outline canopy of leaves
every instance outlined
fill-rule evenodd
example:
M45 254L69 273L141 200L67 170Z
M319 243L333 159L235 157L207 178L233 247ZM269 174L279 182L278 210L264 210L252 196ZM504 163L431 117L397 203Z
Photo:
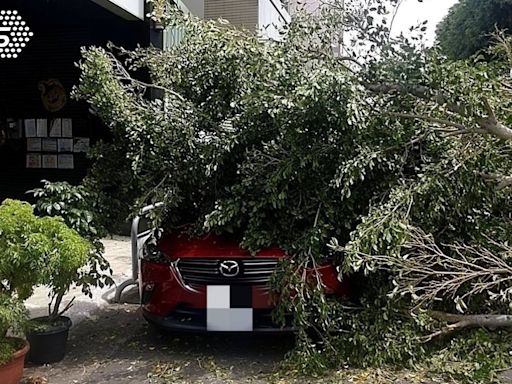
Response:
M242 245L253 251L276 243L291 255L275 277L274 288L284 296L276 317L293 311L299 331L299 347L293 357L303 370L313 372L346 363L359 366L414 363L422 359L435 362L439 350L456 360L470 349L473 341L454 343L457 352L443 350L443 343L423 343L439 325L425 309L472 313L509 313L511 276L495 277L498 266L509 265L512 209L508 175L512 165L511 146L510 84L504 83L510 65L506 43L491 62L453 62L435 50L421 49L419 36L391 38L388 25L397 1L355 1L333 3L316 16L298 16L285 32L281 42L263 42L249 32L236 30L225 24L199 20L170 13L159 21L185 29L185 40L167 52L151 48L112 53L99 48L84 49L81 80L75 94L92 104L113 132L114 142L100 144L93 154L97 161L87 183L121 205L130 205L133 212L148 202L164 201L163 214L154 219L171 230L191 223L194 232L233 232L240 235ZM313 266L333 255L341 272L368 275L356 306L343 304L325 297L320 284L303 279L302 267ZM480 363L456 371L457 375L489 378L494 370ZM509 357L490 340L488 354L501 354L492 361L492 367L509 365ZM152 85L131 78L131 70L149 69ZM428 260L433 268L419 274L406 260ZM343 55L333 55L332 46L344 34L349 37ZM463 279L448 279L459 273L450 258L470 269ZM149 87L162 91L163 98L151 101L146 96ZM484 267L476 260L480 254L488 255ZM310 329L315 330L320 341L312 344ZM433 261L429 256L434 249L437 253Z
M469 57L481 50L489 47L492 39L492 35L497 29L510 31L512 27L512 1L508 0L461 0L450 9L449 13L437 27L437 39L442 49L443 53L454 59L464 59Z

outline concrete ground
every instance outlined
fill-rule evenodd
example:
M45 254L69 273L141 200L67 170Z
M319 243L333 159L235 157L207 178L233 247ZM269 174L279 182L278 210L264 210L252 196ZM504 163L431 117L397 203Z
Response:
M115 286L111 287L101 288L94 289L92 298L83 295L79 289L73 288L64 298L62 308L74 297L75 299L74 304L66 314L76 324L85 319L91 318L101 308L108 306L114 296L115 290ZM109 262L113 271L113 279L117 285L131 277L131 268L130 241L129 237L116 236L108 239L104 239L103 243L105 247L105 256ZM26 305L30 312L32 317L43 316L48 314L48 289L41 287L35 290L35 294L27 301Z
M253 383L268 382L268 378L284 355L293 345L293 337L284 335L266 337L240 334L218 335L162 334L154 330L144 321L137 305L137 288L128 289L123 298L130 303L120 304L111 303L116 287L96 289L91 300L75 288L65 297L64 304L75 296L75 302L67 314L73 321L68 347L68 354L62 362L46 366L27 365L25 371L25 382L29 384L86 384L201 383L213 384L230 382L243 383ZM104 240L105 254L112 267L114 281L119 284L131 276L130 244L129 238L117 237ZM41 316L47 314L48 291L41 287L27 303L32 316Z
M45 366L26 366L25 373L26 383L75 384L139 384L202 383L207 384L236 383L267 383L269 375L274 371L276 365L293 345L293 339L288 335L262 337L250 335L216 335L162 334L154 330L145 323L138 310L138 305L130 304L113 304L91 313L89 317L82 320L71 331L67 356L61 363Z

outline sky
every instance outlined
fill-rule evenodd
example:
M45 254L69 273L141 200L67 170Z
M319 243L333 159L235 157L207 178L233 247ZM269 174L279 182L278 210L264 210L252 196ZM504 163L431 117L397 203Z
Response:
M393 34L399 34L402 30L405 34L411 26L423 21L428 20L426 35L427 43L428 45L432 45L435 39L435 32L436 26L448 12L448 10L459 0L425 0L421 3L416 0L404 0L396 17L393 28Z

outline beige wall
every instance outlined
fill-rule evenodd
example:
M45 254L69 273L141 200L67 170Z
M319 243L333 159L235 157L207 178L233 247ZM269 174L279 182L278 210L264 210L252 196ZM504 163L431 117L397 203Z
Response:
M208 19L215 19L222 18L228 20L232 24L254 30L258 25L258 0L205 0L204 13L204 17Z

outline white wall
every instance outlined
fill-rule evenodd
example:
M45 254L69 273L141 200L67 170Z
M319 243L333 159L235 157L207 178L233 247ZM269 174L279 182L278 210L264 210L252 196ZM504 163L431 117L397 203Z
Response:
M260 0L258 5L259 9L258 23L260 34L263 37L276 40L280 40L279 32L283 26L290 22L290 16L279 0Z
M319 9L321 5L321 0L290 0L289 2L289 6L290 14L293 14L292 15L299 10L303 10L307 12L314 13L319 10Z
M193 15L203 18L204 16L204 0L182 0L182 1L187 7Z
M144 0L91 0L114 13L124 18L129 19L137 19L144 20Z

